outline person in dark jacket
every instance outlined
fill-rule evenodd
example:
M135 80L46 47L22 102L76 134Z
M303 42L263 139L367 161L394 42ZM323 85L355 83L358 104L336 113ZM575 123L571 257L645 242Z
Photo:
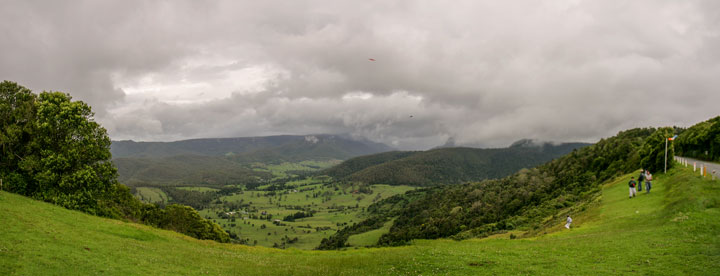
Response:
M638 182L637 191L641 192L643 190L642 185L644 178L645 174L643 169L641 169L640 172L640 174L638 178Z
M635 182L634 177L631 177L631 179L628 184L629 184L629 188L630 198L633 198L636 194L636 180Z

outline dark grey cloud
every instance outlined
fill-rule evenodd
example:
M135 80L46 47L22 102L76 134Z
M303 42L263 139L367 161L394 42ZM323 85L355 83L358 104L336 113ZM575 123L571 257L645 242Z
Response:
M451 137L458 143L501 147L521 138L561 141L594 141L628 128L642 126L688 125L718 115L720 76L720 8L716 1L567 1L364 1L357 3L341 1L70 1L9 1L0 12L9 24L0 25L0 75L36 90L62 90L92 104L98 118L114 139L165 140L202 137L321 133L348 133L408 149L438 146Z

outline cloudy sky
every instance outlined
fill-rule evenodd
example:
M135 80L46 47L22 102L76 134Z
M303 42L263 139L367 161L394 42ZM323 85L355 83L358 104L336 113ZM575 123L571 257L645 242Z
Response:
M593 142L628 128L647 126L686 126L720 115L720 1L562 0L530 1L176 1L1 1L0 78L19 83L37 92L44 90L62 91L91 104L98 120L115 140L162 141L206 137L228 137L297 134L346 133L406 149L423 149L443 144L451 137L458 143L489 147L506 146L519 138Z

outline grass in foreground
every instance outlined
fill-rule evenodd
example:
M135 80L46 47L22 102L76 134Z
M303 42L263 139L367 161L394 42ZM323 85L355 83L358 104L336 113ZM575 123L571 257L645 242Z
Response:
M651 194L642 194L633 199L628 199L626 182L629 176L619 178L607 184L597 206L574 216L573 230L561 230L564 218L558 218L558 228L549 229L549 234L536 238L511 240L505 235L485 239L456 242L451 240L417 241L412 246L323 252L295 250L283 250L199 241L168 231L90 216L0 191L0 275L92 274L165 274L318 275L361 275L376 274L409 275L449 274L454 275L578 274L585 275L611 274L676 275L718 275L720 268L720 181L712 182L693 174L691 169L681 168L673 170L664 176L658 174Z

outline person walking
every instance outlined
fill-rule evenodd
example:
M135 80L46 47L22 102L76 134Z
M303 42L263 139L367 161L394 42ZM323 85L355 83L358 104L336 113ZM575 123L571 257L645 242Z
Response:
M631 179L628 184L629 184L629 190L630 198L633 198L636 194L636 188L635 188L637 183L636 182L634 179L634 177L631 177Z
M568 215L566 221L565 228L570 229L570 226L572 222L572 217L571 219L570 215Z
M646 194L647 192L649 195L650 190L652 187L652 182L651 184L652 178L652 176L650 172L646 170L645 173L646 190Z
M640 174L638 178L637 191L641 192L643 190L642 185L644 179L645 173L644 169L641 169L640 172Z

